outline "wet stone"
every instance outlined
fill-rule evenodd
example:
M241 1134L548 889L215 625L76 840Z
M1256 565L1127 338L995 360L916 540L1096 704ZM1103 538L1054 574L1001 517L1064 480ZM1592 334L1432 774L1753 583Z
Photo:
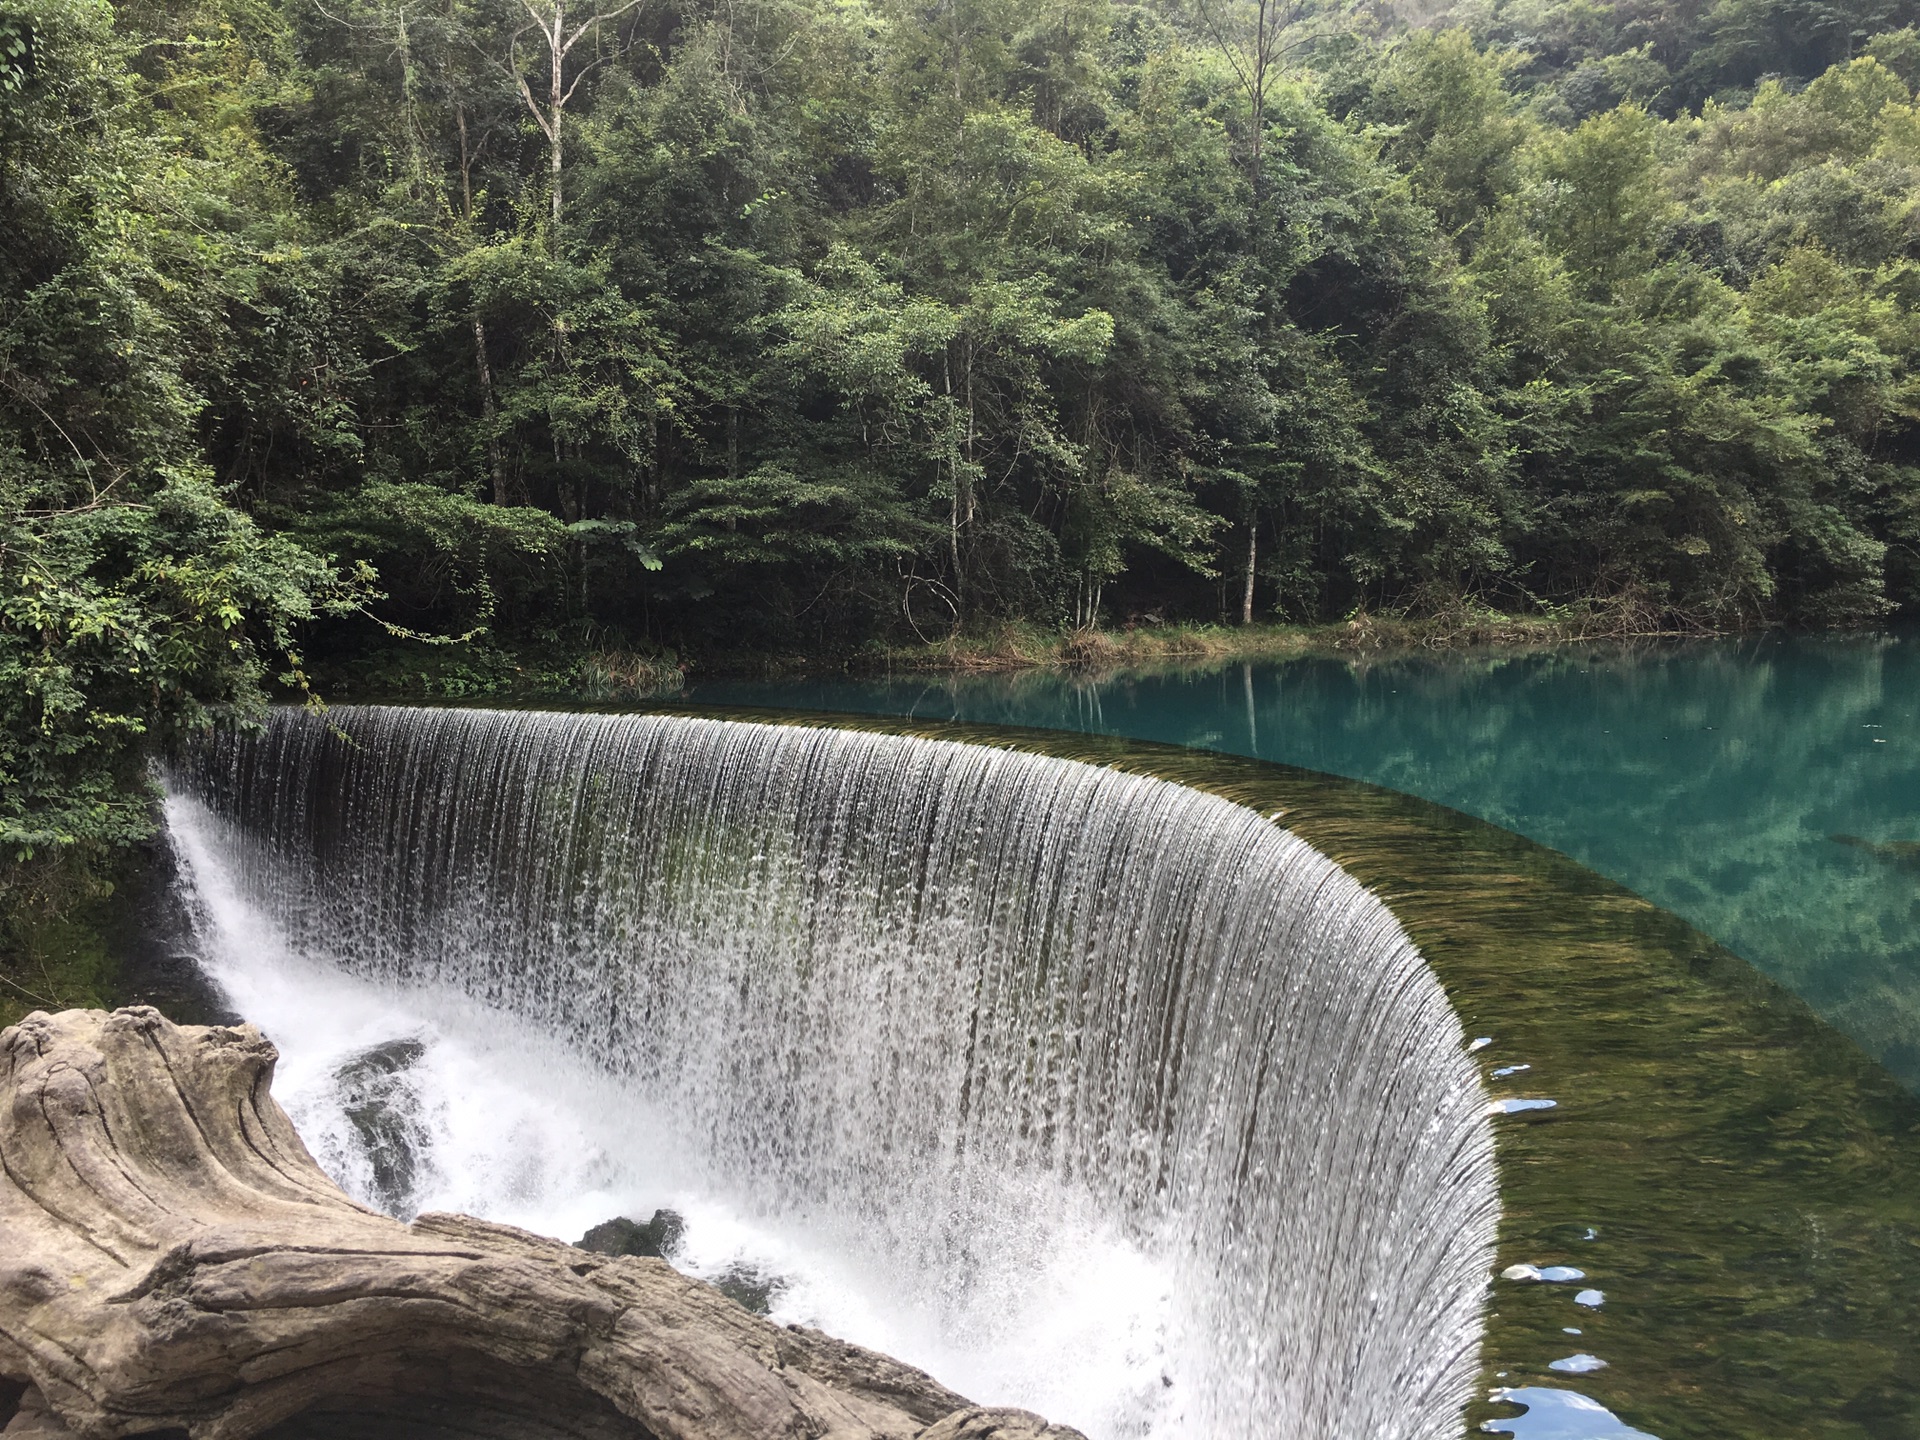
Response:
M719 1291L752 1313L763 1316L770 1313L773 1303L789 1284L783 1277L774 1275L742 1262L734 1262L711 1282Z
M343 1114L355 1132L371 1172L371 1197L377 1208L402 1217L412 1209L426 1135L417 1118L417 1101L408 1074L425 1053L425 1043L411 1037L377 1044L343 1064L334 1075L340 1092Z
M679 1249L685 1230L684 1219L674 1210L658 1209L647 1223L642 1224L625 1217L615 1217L591 1228L578 1243L579 1248L610 1256L635 1256L668 1259Z

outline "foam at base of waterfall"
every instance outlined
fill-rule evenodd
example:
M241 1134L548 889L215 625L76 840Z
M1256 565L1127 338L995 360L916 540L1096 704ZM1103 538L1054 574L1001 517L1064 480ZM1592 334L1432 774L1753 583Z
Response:
M1328 859L1253 811L1160 780L999 749L855 732L659 717L344 708L326 718L280 711L259 742L215 741L169 778L177 813L236 904L270 927L265 963L356 975L397 1013L290 1067L335 1093L306 1103L306 1123L345 1176L397 1209L456 1203L526 1223L552 1161L542 1145L494 1143L523 1112L563 1159L559 1197L610 1202L556 1231L672 1202L695 1220L690 1263L795 1271L773 1303L836 1315L829 1328L915 1359L978 1399L1019 1399L1097 1433L1238 1440L1364 1433L1372 1440L1451 1440L1475 1375L1497 1203L1486 1097L1445 997L1390 913ZM291 1047L339 997L292 1006L274 1036ZM489 1077L526 1076L521 1101L488 1090Z
M961 1315L941 1314L895 1276L853 1263L846 1251L699 1187L646 1098L537 1030L450 987L383 986L301 955L235 890L214 837L222 827L200 805L177 796L168 799L168 822L208 970L237 1011L259 1026L281 1052L273 1090L318 1161L356 1199L403 1215L433 1210L467 1213L571 1241L613 1215L642 1216L670 1207L688 1221L675 1265L708 1280L742 1267L781 1278L769 1317L779 1323L808 1325L904 1359L979 1402L1030 1408L1102 1440L1181 1434L1179 1328L1169 1272L1096 1218L1043 1230L1011 1224L996 1240L1000 1262ZM416 1184L398 1207L378 1191L364 1141L348 1114L338 1075L358 1057L398 1041L416 1042L418 1054L407 1067L405 1093L419 1124Z

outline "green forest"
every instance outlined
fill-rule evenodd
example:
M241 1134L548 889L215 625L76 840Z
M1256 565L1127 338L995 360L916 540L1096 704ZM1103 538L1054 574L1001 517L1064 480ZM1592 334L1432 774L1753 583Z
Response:
M525 673L628 675L757 655L834 662L1018 622L1060 635L1166 624L1286 624L1475 608L1636 631L1865 624L1920 605L1920 0L1477 0L1446 6L1265 0L0 0L0 847L16 859L132 840L152 827L145 758L178 735L255 716L269 693L320 695L431 667L446 691Z

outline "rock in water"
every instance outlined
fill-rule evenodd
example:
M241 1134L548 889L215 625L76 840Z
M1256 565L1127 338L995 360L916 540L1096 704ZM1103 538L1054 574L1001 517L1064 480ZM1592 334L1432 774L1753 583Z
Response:
M370 1171L372 1197L383 1212L408 1217L417 1210L415 1194L420 1156L427 1147L427 1136L416 1115L417 1103L408 1074L424 1055L426 1046L419 1039L403 1038L375 1045L343 1064L335 1074L345 1117L354 1129Z
M808 1436L862 1440L1076 1440L1077 1433L1021 1411L977 1408L914 1368L811 1330L773 1325L655 1258L604 1256L472 1217L427 1213L408 1225L351 1202L316 1166L269 1090L276 1053L253 1027L179 1027L146 1008L35 1014L0 1035L0 1423L9 1435L111 1437L172 1433L196 1440L318 1440L325 1435L377 1440L458 1435L523 1440L750 1440Z
M763 1316L770 1313L774 1299L787 1288L788 1282L782 1277L768 1273L746 1263L736 1262L727 1267L712 1283L724 1295L752 1313Z
M678 1251L685 1229L683 1217L673 1210L658 1209L647 1224L642 1225L626 1217L616 1217L591 1228L578 1244L579 1248L605 1255L625 1255L669 1259Z
M673 1210L661 1209L644 1225L625 1217L615 1217L590 1229L578 1243L579 1248L605 1255L651 1257L670 1260L679 1248L685 1229L683 1217ZM710 1282L719 1292L756 1315L769 1315L774 1299L787 1288L787 1280L737 1260Z

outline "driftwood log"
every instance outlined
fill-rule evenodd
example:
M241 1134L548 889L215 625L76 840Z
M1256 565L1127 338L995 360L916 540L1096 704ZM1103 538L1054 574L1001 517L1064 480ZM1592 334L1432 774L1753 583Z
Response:
M161 1435L199 1440L490 1437L650 1440L1077 1440L1077 1433L1021 1411L977 1408L914 1368L810 1330L771 1324L656 1259L606 1257L473 1217L430 1213L407 1225L353 1203L320 1171L268 1090L277 1053L254 1027L178 1027L150 1008L36 1014L0 1034L0 1420L6 1437Z

